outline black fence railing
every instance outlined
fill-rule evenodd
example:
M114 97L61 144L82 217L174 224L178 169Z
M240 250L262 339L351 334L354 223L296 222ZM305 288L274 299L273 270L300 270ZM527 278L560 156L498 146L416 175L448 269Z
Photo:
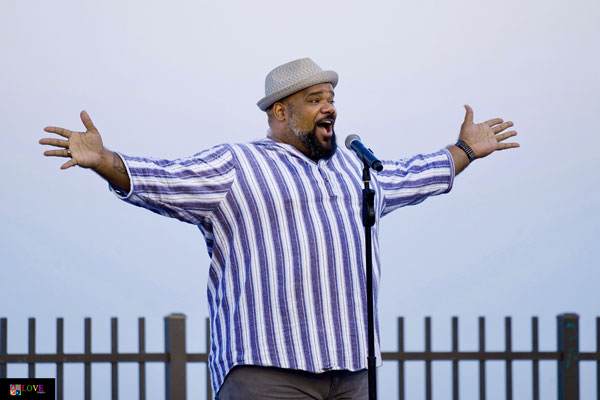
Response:
M539 362L544 359L557 361L557 391L559 400L579 400L579 361L595 361L597 397L600 400L600 317L596 318L596 352L579 352L579 317L575 314L562 314L557 316L557 347L555 351L539 351L538 317L531 317L531 351L512 351L512 326L510 317L505 317L505 351L485 351L485 317L479 317L479 350L474 352L459 351L458 340L458 317L452 317L452 350L447 352L431 351L431 317L425 317L425 350L416 352L404 351L404 318L398 318L398 352L382 352L382 361L395 361L398 365L399 400L405 400L405 362L422 360L425 364L425 400L432 400L432 362L441 360L452 361L452 400L459 400L459 361L479 361L479 400L486 400L486 361L505 361L506 399L513 400L513 381L512 362L516 360L532 361L532 399L539 400ZM63 368L65 363L76 363L84 365L84 400L91 400L92 386L91 363L111 363L111 399L118 400L118 368L120 363L138 363L139 400L146 400L146 363L163 363L165 367L165 399L170 400L186 400L186 363L208 363L208 353L187 353L185 315L173 314L164 318L165 340L165 352L148 354L145 350L145 318L138 318L138 353L119 353L117 339L118 327L116 318L111 318L111 353L91 353L91 318L84 318L84 353L64 353L64 325L62 317L57 319L56 354L36 354L35 332L36 326L34 317L29 319L28 340L28 354L7 354L7 318L0 318L0 378L7 378L7 364L28 363L28 378L35 378L35 365L45 363L56 364L56 387L58 400L64 400L64 385ZM206 368L206 399L212 399L209 372ZM209 349L209 323L206 319L206 349Z
M479 361L479 400L486 400L486 361L505 361L505 391L507 400L513 400L513 379L512 362L516 360L532 361L532 400L540 400L539 361L544 360L553 360L557 362L557 391L559 400L579 400L579 361L596 361L596 390L598 400L600 400L600 317L596 318L596 352L579 352L579 317L575 314L562 314L557 316L557 351L539 351L538 317L531 317L531 351L512 351L512 321L510 317L505 317L505 350L493 352L485 351L485 317L479 317L479 350L475 352L458 351L458 317L452 317L452 352L431 352L431 317L425 317L425 351L413 352L404 352L404 321L401 316L398 320L398 352L382 352L383 360L398 361L399 400L405 400L405 379L404 362L409 361L425 361L425 400L432 400L432 361L452 361L452 400L459 400L459 361Z

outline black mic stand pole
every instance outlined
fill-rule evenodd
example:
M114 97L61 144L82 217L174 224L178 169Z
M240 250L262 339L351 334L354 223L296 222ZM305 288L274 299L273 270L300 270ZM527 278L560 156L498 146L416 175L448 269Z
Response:
M367 312L368 324L368 382L369 400L377 400L376 379L375 333L374 326L374 310L373 287L372 244L371 229L375 222L374 200L375 192L370 186L370 165L364 160L363 177L364 186L363 193L363 207L362 211L363 225L365 229L366 267Z

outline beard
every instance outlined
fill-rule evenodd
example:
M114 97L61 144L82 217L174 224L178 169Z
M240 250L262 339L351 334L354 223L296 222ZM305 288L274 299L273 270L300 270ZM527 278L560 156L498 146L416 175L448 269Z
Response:
M295 134L305 147L308 153L309 158L316 160L325 159L331 157L335 152L337 148L336 135L332 126L332 137L330 142L323 146L318 140L316 134L317 127L316 123L311 131L300 131L295 125L292 118L290 121L290 127L294 134Z
M316 136L316 132L317 126L313 130L309 132L295 132L297 136L307 149L310 158L316 160L330 158L335 152L337 148L336 138L335 131L332 130L332 135L331 142L327 145L323 146L318 140Z

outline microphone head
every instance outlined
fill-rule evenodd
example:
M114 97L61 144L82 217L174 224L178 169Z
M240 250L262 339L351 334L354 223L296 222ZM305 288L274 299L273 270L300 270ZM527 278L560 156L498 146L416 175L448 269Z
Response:
M348 149L352 149L351 147L351 143L356 140L361 140L359 136L355 134L351 134L350 136L349 134L345 140L345 145Z

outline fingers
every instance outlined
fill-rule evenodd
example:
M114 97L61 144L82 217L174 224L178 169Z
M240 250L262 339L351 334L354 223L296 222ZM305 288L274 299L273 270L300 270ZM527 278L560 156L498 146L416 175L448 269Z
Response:
M44 128L44 131L58 134L64 137L69 138L74 132L60 127L49 126ZM84 110L80 112L80 117L84 125L88 131L93 131L98 132L87 112Z
M44 139L40 139L39 143L43 145L50 145L58 147L68 148L69 144L68 140L57 139L51 138L42 138Z
M64 149L60 150L48 150L43 153L45 157L46 156L65 157L70 157L71 155L69 150L67 149Z
M504 150L512 148L517 148L521 146L517 143L498 143L498 146L496 150Z
M56 150L48 150L43 153L44 156L63 157L71 157L70 151L68 148L69 144L68 140L57 139L51 138L44 138L40 139L39 143L45 145L50 145L58 147L62 147L64 149ZM64 169L69 167L65 167Z
M50 126L44 128L44 131L58 134L64 137L69 138L72 134L73 132L69 130L63 128Z
M504 150L512 148L516 148L520 147L519 143L514 142L506 143L500 143L503 141L509 138L517 135L517 131L510 131L499 135L495 135L498 142L496 150Z
M71 159L62 165L61 168L62 170L67 169L76 165L77 165L75 161Z
M514 125L512 121L506 121L508 122L500 123L497 125L492 127L492 131L496 134Z
M97 131L97 130L88 114L84 109L80 114L80 117L84 125L88 131Z
M491 127L495 125L500 124L504 121L503 120L502 118L496 118L484 122L484 124L489 125L487 126ZM499 131L506 129L504 128ZM496 131L495 133L497 133Z
M463 125L468 125L473 123L473 112L472 108L468 105L465 105L466 113Z
M503 141L509 138L517 135L517 132L515 131L510 131L502 134L496 135L496 140L499 142Z
M514 142L506 143L500 143L503 141L511 137L513 137L517 135L517 131L512 131L506 132L502 134L496 135L496 139L498 142L496 150L504 150L512 148L516 148L520 147L519 143Z

